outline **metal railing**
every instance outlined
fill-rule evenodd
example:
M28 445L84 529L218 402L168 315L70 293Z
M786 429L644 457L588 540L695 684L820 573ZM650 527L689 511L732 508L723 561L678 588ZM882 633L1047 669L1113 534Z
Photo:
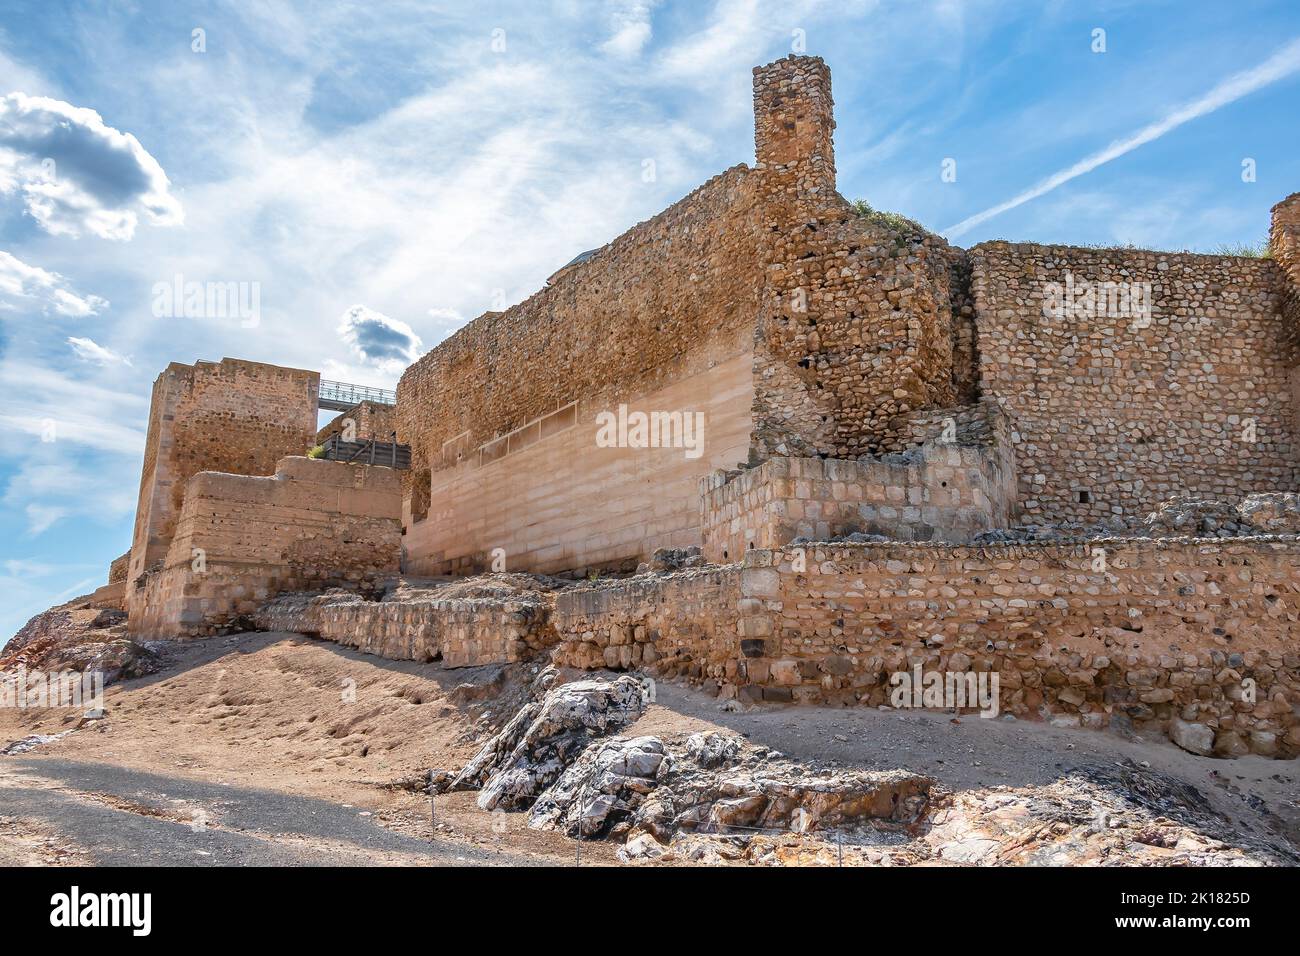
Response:
M318 407L327 409L345 411L364 401L369 401L379 404L396 405L396 392L391 390L326 380L321 380L318 395Z

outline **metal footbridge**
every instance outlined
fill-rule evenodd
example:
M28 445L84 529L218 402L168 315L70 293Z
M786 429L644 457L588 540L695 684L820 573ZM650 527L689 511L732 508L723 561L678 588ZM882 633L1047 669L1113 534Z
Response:
M356 385L336 381L320 380L318 396L318 408L339 411L347 411L363 401L392 406L396 404L396 393L392 390Z

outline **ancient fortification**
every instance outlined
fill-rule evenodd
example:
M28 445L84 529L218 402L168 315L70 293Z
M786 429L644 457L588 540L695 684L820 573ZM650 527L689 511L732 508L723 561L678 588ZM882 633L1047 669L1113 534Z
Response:
M1300 193L1274 207L1269 259L989 242L964 251L909 222L856 208L836 192L830 72L820 58L789 57L754 71L755 164L728 169L668 209L566 268L523 304L476 318L405 371L393 406L358 407L316 434L316 373L237 361L169 366L155 385L134 540L97 599L124 603L135 633L182 638L253 625L320 635L393 657L466 665L547 655L571 667L625 669L695 681L729 700L888 705L894 673L998 674L1003 712L1083 726L1155 725L1194 753L1296 755L1300 746L1300 319ZM392 437L410 447L410 470L300 457L346 428L361 441Z

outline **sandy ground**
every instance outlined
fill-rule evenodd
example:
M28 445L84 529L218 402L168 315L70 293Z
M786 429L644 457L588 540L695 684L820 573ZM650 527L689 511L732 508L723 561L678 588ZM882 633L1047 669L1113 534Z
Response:
M337 862L422 865L431 862L572 863L579 851L585 864L615 863L614 847L527 829L525 814L488 814L477 809L472 792L428 797L403 788L400 782L432 768L459 770L486 736L516 712L531 674L526 667L443 670L435 665L388 661L292 634L248 634L170 646L162 672L107 689L107 718L18 756L0 756L0 864L54 864L115 861L120 848L103 831L123 827L121 840L160 841L157 862ZM1195 757L1162 740L1145 740L1029 722L921 712L775 707L732 713L693 689L659 683L656 701L625 734L657 734L670 745L697 731L725 728L801 761L868 769L902 768L931 774L951 790L1049 783L1071 768L1129 758L1192 783L1242 830L1300 841L1300 789L1297 763L1250 757L1228 762ZM79 712L0 710L0 743L74 728Z

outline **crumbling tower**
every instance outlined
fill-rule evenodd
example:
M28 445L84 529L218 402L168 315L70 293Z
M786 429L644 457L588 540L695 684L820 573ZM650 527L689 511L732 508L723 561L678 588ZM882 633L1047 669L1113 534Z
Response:
M844 458L890 450L891 420L902 414L954 403L951 313L947 243L923 230L864 218L837 193L833 143L834 120L829 67L818 57L792 56L753 70L758 225L767 254L767 285L755 339L755 421L750 458L756 462L773 456Z
M790 56L753 70L756 170L763 174L763 192L768 196L784 198L795 204L825 202L836 198L836 177L832 137L835 126L829 67L818 57Z

